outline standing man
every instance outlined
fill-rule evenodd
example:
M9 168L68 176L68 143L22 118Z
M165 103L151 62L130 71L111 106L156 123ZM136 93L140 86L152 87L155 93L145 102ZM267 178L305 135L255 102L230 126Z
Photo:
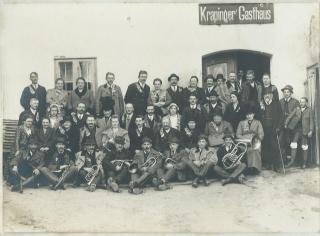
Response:
M166 105L168 106L172 103L178 104L177 105L182 112L183 104L183 99L184 101L183 92L183 88L179 86L178 87L179 76L175 74L171 74L168 78L169 84L170 82L170 86L167 90L168 93L167 94L168 96L166 100Z
M122 93L121 89L118 85L114 84L115 77L114 73L110 72L106 72L106 79L107 83L103 85L99 86L96 97L96 112L97 114L101 114L102 108L101 98L105 97L109 97L113 100L114 104L114 113L118 115L120 117L123 115L124 111L124 102Z
M206 86L205 92L206 102L208 103L210 99L208 98L213 94L217 92L214 89L216 81L214 77L210 74L211 75L206 76L205 80Z
M45 87L42 86L38 84L38 73L36 72L31 72L30 75L31 85L25 87L23 91L20 100L20 104L25 108L23 109L28 110L29 108L31 98L36 98L39 102L39 110L40 116L44 116L46 112L46 97L47 93Z
M292 97L293 92L293 88L290 84L281 89L284 97L280 100L281 108L283 112L284 116L284 128L280 135L280 139L283 143L283 152L287 158L290 157L289 159L294 160L289 162L288 166L291 166L293 163L296 157L299 137L298 132L298 125L301 118L301 111L300 104L298 100ZM289 153L289 149L291 149L291 157Z
M170 121L168 118L164 117L162 120L162 125L160 129L156 134L155 137L156 146L156 150L157 150L162 153L166 150L169 149L169 143L168 141L169 139L174 137L180 140L181 136L179 131L175 129L170 127Z
M131 84L129 85L124 99L125 103L132 103L134 107L135 114L138 115L143 115L145 114L148 101L148 99L150 92L150 88L146 83L147 77L148 75L146 71L140 69L138 77L139 81Z
M275 85L271 84L271 79L269 74L268 73L264 73L262 77L263 84L262 85L262 94L272 94L273 100L275 101L279 101L279 96L277 88Z
M234 92L240 93L241 92L241 88L239 82L237 81L237 77L235 72L230 72L229 74L228 81L226 83L228 90L229 88L230 95L233 91Z
M224 114L225 110L225 104L223 103L219 100L219 96L216 91L214 91L209 95L208 100L209 98L209 102L203 105L203 107L205 111L207 121L211 121L213 117L213 114L217 112Z

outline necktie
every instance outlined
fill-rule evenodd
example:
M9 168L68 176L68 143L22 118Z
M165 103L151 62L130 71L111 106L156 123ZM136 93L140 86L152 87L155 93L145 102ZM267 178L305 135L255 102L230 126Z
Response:
M251 128L252 120L250 120L248 121L249 129Z

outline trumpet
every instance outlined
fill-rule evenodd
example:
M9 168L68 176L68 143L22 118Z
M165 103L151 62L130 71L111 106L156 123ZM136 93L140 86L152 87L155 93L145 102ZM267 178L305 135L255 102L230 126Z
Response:
M165 166L168 168L173 168L173 166L177 163L176 160L175 160L172 158L166 158L165 161Z
M119 159L111 161L111 164L115 165L116 172L117 171L123 170L121 169L125 166L124 165L128 167L128 168L132 165L133 161L134 160L120 160Z
M90 168L92 169L86 174L85 179L88 183L88 185L90 185L94 179L99 173L100 169L100 166L96 165L94 165Z
M225 169L231 169L235 167L235 166L239 164L247 150L247 144L244 142L238 142L234 147L231 152L224 155L222 159L222 163Z

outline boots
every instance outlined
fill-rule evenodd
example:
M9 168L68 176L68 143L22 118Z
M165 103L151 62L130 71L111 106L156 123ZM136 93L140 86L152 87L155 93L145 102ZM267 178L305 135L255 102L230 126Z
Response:
M292 148L291 151L291 158L289 162L286 166L286 168L288 168L292 167L295 161L297 150L297 148Z
M306 167L306 165L308 157L308 150L303 150L303 160L302 169L305 169Z

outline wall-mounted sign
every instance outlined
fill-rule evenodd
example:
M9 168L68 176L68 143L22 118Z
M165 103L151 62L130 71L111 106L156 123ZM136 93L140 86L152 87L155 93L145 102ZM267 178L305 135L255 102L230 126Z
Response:
M273 3L232 3L222 4L211 3L207 4L199 4L199 21L200 25L210 25L233 24L268 24L274 22L274 12Z

